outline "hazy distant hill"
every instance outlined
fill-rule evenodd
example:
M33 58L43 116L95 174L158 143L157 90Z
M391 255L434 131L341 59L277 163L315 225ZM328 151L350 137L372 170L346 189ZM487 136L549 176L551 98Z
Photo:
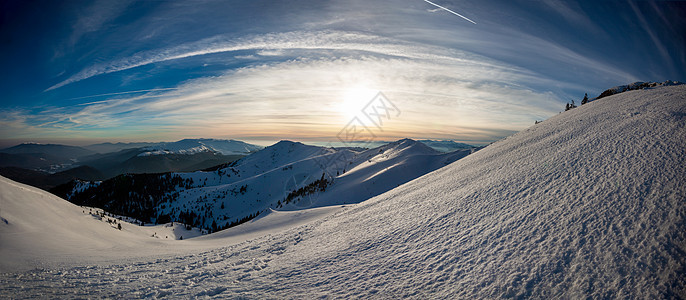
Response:
M46 190L52 189L56 186L64 184L72 180L78 179L81 180L102 180L106 178L101 172L94 168L87 166L81 166L59 172L53 173L32 170L16 167L0 167L0 175L16 181Z
M131 173L139 174L143 173L186 172L204 169L232 162L250 153L258 150L263 147L234 140L202 139L188 139L170 143L104 143L81 147L52 144L23 144L0 150L0 167L12 167L4 171L5 176L11 179L43 188L65 183L73 178L88 179L107 179L120 174ZM61 175L57 176L48 176L43 173L53 173L72 170L71 172L80 176L73 177ZM97 174L81 174L80 171L90 169L97 170Z
M102 154L116 152L127 149L148 147L160 144L158 143L148 142L128 143L124 143L118 142L120 143L106 143L94 144L86 146L83 146L83 148Z
M73 161L57 157L43 153L19 153L15 154L5 153L0 153L0 167L17 167L35 170L49 171L67 165L72 166Z
M450 152L458 150L468 149L475 148L475 146L463 143L456 142L449 140L417 140L420 142L440 152Z
M246 143L241 141L233 140L211 139L186 139L175 142L167 143L161 143L146 147L144 152L139 155L143 156L173 154L194 154L202 152L213 152L225 155L246 155L259 150L263 148L263 147Z
M157 173L183 171L195 171L230 162L240 159L244 155L225 155L214 152L200 152L189 154L140 155L147 152L141 147L134 149L129 149L111 153L94 155L83 158L83 164L94 167L99 170L108 178L121 174L130 173Z
M54 144L44 144L27 143L0 150L0 167L16 167L38 171L53 173L66 170L78 165L79 160L86 156L94 154L94 152L80 147Z
M81 147L53 144L26 143L0 150L1 153L20 154L38 153L47 154L60 159L69 160L77 159L84 156L90 155L96 153L92 151Z
M109 178L120 174L131 173L139 174L144 173L185 172L204 169L234 161L250 153L258 150L263 147L234 140L206 139L185 139L176 142L168 143L154 143L141 148L128 148L114 152L93 155L82 158L82 164L91 166L99 170ZM135 144L120 144L113 144L118 147ZM100 144L100 146L108 147L112 145Z

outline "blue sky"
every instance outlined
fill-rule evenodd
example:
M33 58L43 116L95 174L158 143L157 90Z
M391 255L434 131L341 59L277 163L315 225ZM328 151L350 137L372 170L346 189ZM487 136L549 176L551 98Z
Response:
M472 19L476 25L424 1L200 1L103 1L2 1L0 32L0 66L4 72L0 81L0 144L7 145L30 141L81 144L105 141L166 141L197 137L240 139L263 144L283 139L316 142L334 141L338 133L353 119L374 95L381 91L402 112L375 129L377 139L415 138L449 139L478 145L502 138L558 113L566 101L599 94L603 89L635 81L686 80L686 3L671 1L492 1L441 0L431 1Z

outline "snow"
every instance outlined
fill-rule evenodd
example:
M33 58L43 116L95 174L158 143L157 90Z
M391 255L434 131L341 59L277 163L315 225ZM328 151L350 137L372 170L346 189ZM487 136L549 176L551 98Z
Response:
M40 267L44 262L39 261L41 257L49 257L57 261L72 260L77 261L80 256L97 255L96 251L104 248L114 250L121 245L137 245L141 240L126 234L126 230L120 231L84 212L82 208L71 204L48 193L25 185L13 182L0 176L0 183L2 190L0 197L0 216L6 221L0 224L0 269L24 267Z
M14 260L16 252L44 262L39 268L27 271L9 269L0 276L0 294L10 298L107 297L322 298L686 298L686 177L686 86L671 86L622 93L597 100L549 119L453 163L359 204L333 208L287 229L252 231L257 233L238 243L222 243L232 235L227 231L178 242L139 238L128 232L101 227L65 202L26 186L1 179L0 216L10 223L0 222L0 258L3 268ZM269 221L271 216L299 221L296 211L275 213L232 229L237 231ZM54 264L70 251L84 255L63 264ZM69 240L53 241L45 230L68 234ZM116 258L111 251L100 251L123 244L127 251ZM40 251L44 245L65 252ZM92 263L93 257L100 257L104 262ZM151 246L151 240L162 246Z
M293 227L302 225L342 209L341 207L329 207L289 212L273 212L251 222L210 235L202 235L198 228L187 230L184 225L179 223L139 226L137 221L124 217L107 214L101 218L102 209L77 206L39 189L15 182L0 176L0 267L0 272L18 272L39 268L59 268L81 264L87 264L92 268L102 265L151 259L163 255L169 255L216 248L239 243L262 236L283 231ZM119 231L116 225L107 220L123 225ZM5 295L2 284L0 288L0 294Z
M210 172L176 173L183 179L192 179L193 187L188 189L180 188L170 194L175 194L174 201L161 204L158 210L161 214L177 215L182 211L189 210L202 213L203 224L207 226L215 222L220 226L235 222L247 216L266 212L270 209L288 210L358 203L387 191L413 179L451 163L469 154L469 150L446 153L440 153L416 141L405 139L372 149L360 152L347 149L336 149L312 146L290 141L282 141L246 157L229 167ZM329 180L326 190L296 197L289 203L283 203L289 194L322 178Z
M451 140L420 140L418 141L440 152L452 152L458 150L476 148L473 146L468 144L456 142Z
M214 152L226 155L245 155L258 150L262 147L240 141L232 140L208 139L185 139L176 142L166 143L161 143L157 145L143 148L144 152L138 155L139 156L161 155L172 154L185 154L189 155L204 152Z
M72 194L75 193L79 193L92 187L96 187L100 185L103 181L93 181L75 180L75 185L73 189L72 190Z
M668 86L681 85L685 84L683 82L667 80L663 82L637 82L631 83L627 85L616 86L611 88L604 91L597 97L589 100L592 101L608 96L633 90L647 89L652 88L663 86Z
M83 213L88 213L97 219L110 224L112 228L117 228L117 224L123 224L138 225L140 226L131 226L123 227L122 230L133 232L140 236L149 236L154 238L163 239L179 240L193 238L200 236L207 233L198 228L193 227L186 228L186 225L178 222L173 222L162 224L141 226L140 224L145 224L141 221L130 217L112 214L98 208L81 206ZM114 221L111 223L108 221Z

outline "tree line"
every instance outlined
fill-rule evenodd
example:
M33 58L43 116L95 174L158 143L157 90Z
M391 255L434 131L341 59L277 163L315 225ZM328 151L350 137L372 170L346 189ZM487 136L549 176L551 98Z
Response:
M577 106L574 101L575 100L571 100L571 103L567 103L565 109L565 111L568 111L572 109L577 108ZM587 93L586 92L582 100L581 101L581 105L587 104L589 101Z

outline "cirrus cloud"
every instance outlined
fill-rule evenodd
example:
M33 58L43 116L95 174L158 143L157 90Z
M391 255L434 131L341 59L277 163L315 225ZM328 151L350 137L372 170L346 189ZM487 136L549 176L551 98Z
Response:
M265 134L304 139L321 139L333 137L347 122L350 114L341 110L351 106L346 95L352 90L362 88L383 91L403 112L402 117L384 127L383 137L394 138L410 136L420 137L419 132L435 138L449 138L475 143L484 143L526 127L536 119L542 119L558 111L559 99L551 93L530 90L525 83L535 81L540 84L561 85L533 72L480 56L452 49L373 36L368 34L327 31L306 34L301 32L253 37L249 42L225 44L214 39L159 52L143 54L107 65L97 66L84 70L71 79L75 81L105 73L121 71L156 62L213 53L252 49L257 51L278 50L276 54L293 57L273 62L251 65L227 71L220 75L189 80L169 90L156 90L133 96L121 94L106 100L41 112L43 116L50 113L55 122L40 126L60 126L61 130L90 131L96 136L108 131L123 131L146 127L157 136L171 133L197 136L201 132L209 135L255 138ZM353 99L360 108L370 99ZM324 54L318 56L313 54L326 49Z

